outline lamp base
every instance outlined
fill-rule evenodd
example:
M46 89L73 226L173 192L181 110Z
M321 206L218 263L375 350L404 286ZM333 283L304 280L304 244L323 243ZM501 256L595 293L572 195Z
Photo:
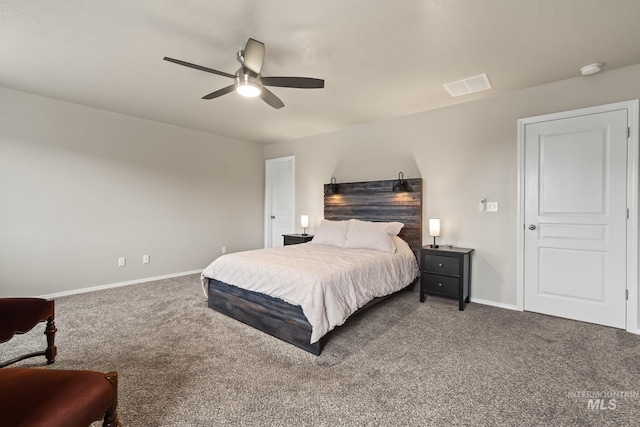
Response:
M439 245L433 244L429 245L430 248L439 248Z

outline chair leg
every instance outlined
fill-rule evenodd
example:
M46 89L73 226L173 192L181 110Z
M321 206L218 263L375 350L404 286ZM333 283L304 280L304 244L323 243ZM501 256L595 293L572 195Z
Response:
M122 427L117 413L118 395L118 379L117 372L113 371L105 374L105 378L111 383L113 390L113 394L112 403L105 414L104 418L103 427Z
M55 341L55 335L57 331L57 327L56 329L53 313L47 320L47 325L44 333L45 333L47 340L47 348L45 351L45 355L47 360L47 364L51 364L54 363L57 353L57 349L54 343Z

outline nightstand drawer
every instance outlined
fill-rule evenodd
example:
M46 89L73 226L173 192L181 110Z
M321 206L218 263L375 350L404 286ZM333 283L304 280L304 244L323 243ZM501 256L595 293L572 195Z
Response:
M292 245L304 243L311 241L313 237L313 235L312 235L291 234L287 235L283 235L284 239L284 244L285 246L290 245Z
M424 292L455 298L459 298L459 278L455 277L437 275L433 274L423 273L422 282L421 282Z
M429 254L423 254L421 262L421 270L429 273L453 275L458 276L460 273L460 259L457 257L441 256Z

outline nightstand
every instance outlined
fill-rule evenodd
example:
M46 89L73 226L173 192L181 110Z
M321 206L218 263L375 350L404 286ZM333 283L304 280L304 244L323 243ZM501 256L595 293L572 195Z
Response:
M284 236L283 234L284 240L284 246L305 243L311 241L313 237L313 235L291 234L285 234Z
M459 301L459 310L463 312L465 303L469 303L471 270L471 254L475 249L451 247L445 247L433 248L429 246L425 246L420 249L420 268L421 272L420 289L420 301L424 303L426 294L456 299Z

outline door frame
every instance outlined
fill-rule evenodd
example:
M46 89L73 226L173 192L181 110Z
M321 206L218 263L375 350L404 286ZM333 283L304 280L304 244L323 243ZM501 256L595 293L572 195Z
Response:
M626 288L628 292L628 298L626 304L626 331L640 335L640 326L638 312L639 303L638 260L639 227L638 202L640 157L639 142L639 99L631 100L585 108L518 119L518 130L517 153L518 161L517 184L518 188L517 203L517 301L516 308L524 312L524 268L525 252L524 248L525 240L525 166L525 127L530 124L547 121L558 120L572 117L626 109L628 116L628 123L630 131L627 141L627 207L629 211L629 217L627 222L626 265Z
M269 243L269 239L272 233L271 228L270 214L271 212L271 193L272 189L271 170L275 164L285 162L291 161L292 165L291 178L292 187L291 185L291 193L292 206L294 206L294 213L292 217L291 229L293 230L295 226L295 170L295 155L265 160L265 191L264 214L264 247L267 248Z

